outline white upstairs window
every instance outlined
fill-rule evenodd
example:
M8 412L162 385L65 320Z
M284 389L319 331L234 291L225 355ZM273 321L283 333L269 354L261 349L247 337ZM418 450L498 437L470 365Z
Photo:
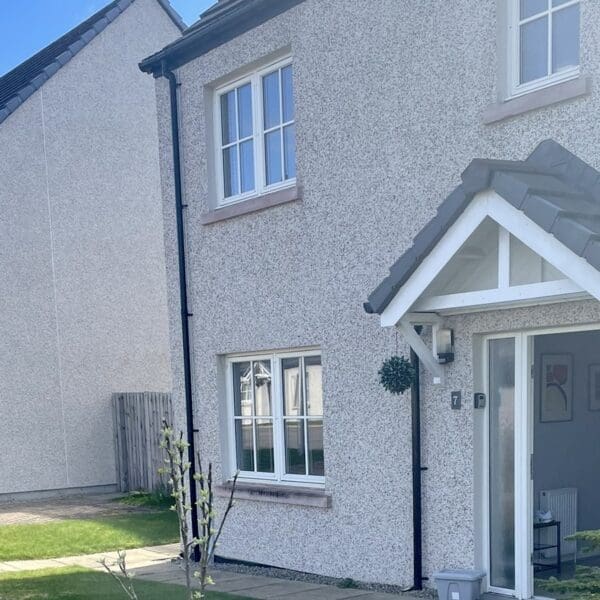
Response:
M293 89L293 76L291 60L287 59L248 74L244 77L215 90L215 136L217 149L218 205L223 206L295 184L296 171L295 160L295 131Z
M509 55L509 80L511 96L516 96L576 77L579 73L580 39L580 0L511 0Z
M270 481L276 483L297 483L322 485L324 481L323 414L322 375L321 358L318 352L282 353L266 355L228 358L228 405L230 440L229 446L231 472L239 470L241 479Z

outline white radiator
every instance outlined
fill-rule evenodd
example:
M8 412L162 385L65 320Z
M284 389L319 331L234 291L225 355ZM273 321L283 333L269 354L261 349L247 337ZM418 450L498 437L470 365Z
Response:
M564 538L577 533L578 495L577 488L560 488L562 489L546 490L540 491L540 509L545 512L550 511L554 520L560 521L561 533L562 540L561 557L562 558L575 556L577 548L575 541L564 541ZM556 532L554 528L540 530L540 543L546 545L550 545L555 543L555 536ZM544 558L556 558L556 550L551 549L543 552Z

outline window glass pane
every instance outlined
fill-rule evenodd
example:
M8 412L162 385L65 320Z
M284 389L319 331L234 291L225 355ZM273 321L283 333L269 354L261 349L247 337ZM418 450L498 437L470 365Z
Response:
M236 419L235 423L236 439L237 465L238 469L242 471L254 471L253 433L252 419Z
M272 414L271 385L272 381L271 364L269 360L265 361L253 362L254 371L255 401L255 414L259 416L269 416Z
M553 13L552 30L552 68L553 74L567 68L579 65L579 47L580 45L579 34L580 27L579 22L579 3Z
M489 341L489 377L490 483L490 555L491 563L490 584L511 590L515 588L515 520L514 458L515 422L514 418L515 406L515 338L493 340Z
M256 419L256 426L257 462L256 471L274 473L273 427L272 419Z
M544 11L548 10L548 0L520 0L520 15L521 19L527 18Z
M282 381L283 391L284 415L298 416L304 414L302 403L302 394L300 378L299 358L286 358L281 361L282 365Z
M243 193L255 190L254 173L254 154L253 141L251 140L240 143L240 157L241 179L241 190Z
M239 194L238 147L235 145L223 150L223 161L224 195L226 198Z
M304 424L303 420L295 419L287 419L284 421L285 439L286 469L286 473L291 474L306 474L305 459L304 434Z
M235 416L252 416L252 398L251 379L250 362L240 362L238 363L233 363L233 384L234 406L234 412Z
M289 125L284 128L284 141L285 179L290 179L296 177L295 158L295 125Z
M309 475L324 476L324 463L323 440L323 420L317 420L309 419L307 422L308 432L307 430L308 444L308 457Z
M221 115L222 137L222 144L229 144L237 139L235 100L235 90L221 96Z
M266 173L266 183L269 185L282 181L281 147L281 130L278 129L265 135L265 151Z
M290 65L285 67L281 70L282 86L283 121L284 122L288 122L294 119L293 88L292 66Z
M237 89L238 97L238 107L239 129L239 139L243 139L252 135L252 92L250 83L249 83Z
M274 127L280 123L280 108L279 85L279 71L276 71L264 77L263 78L263 98L264 120L264 126L265 130Z
M521 26L520 37L521 42L520 55L520 82L525 83L547 75L548 49L547 45L548 27L547 22L549 17L543 17Z
M555 7L559 6L568 2L571 0L552 0L552 6Z
M304 357L305 370L306 408L307 415L312 416L323 416L322 384L322 377L321 356Z

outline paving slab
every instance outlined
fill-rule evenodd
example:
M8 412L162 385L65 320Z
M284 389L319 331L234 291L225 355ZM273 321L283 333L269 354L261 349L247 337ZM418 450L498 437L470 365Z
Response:
M305 593L322 590L327 586L312 583L297 581L277 579L271 579L270 583L262 587L252 588L250 591L251 597L261 600L270 600L274 598L291 594L300 594L303 598Z
M12 568L15 571L38 570L50 568L59 568L65 566L59 559L41 559L39 560L27 560L7 561L2 564Z
M318 588L310 591L303 591L289 594L284 594L272 597L270 600L353 600L360 596L364 596L366 590L360 590L340 588L335 586L320 585Z
M211 590L222 592L244 592L246 596L250 594L245 593L254 589L280 582L280 579L271 578L263 576L244 575L240 578L233 580L222 581L211 587Z
M364 595L360 596L354 596L352 600L391 600L411 598L415 598L415 595L403 594L394 594L379 592L364 592Z

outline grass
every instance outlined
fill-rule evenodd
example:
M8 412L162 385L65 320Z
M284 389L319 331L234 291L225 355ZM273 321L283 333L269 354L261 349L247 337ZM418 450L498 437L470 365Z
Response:
M114 500L121 504L134 507L139 507L153 509L170 509L174 502L174 499L168 494L160 492L155 492L151 493L139 491L134 491L123 497L117 498Z
M119 516L90 519L76 519L37 524L8 525L0 527L0 561L12 560L53 558L123 549L129 549L178 542L177 516L171 511L137 513Z
M126 596L116 581L108 574L75 567L0 574L0 600L125 600ZM182 586L135 580L134 585L140 600L186 600L186 590ZM208 600L243 600L242 597L210 591L207 596Z

